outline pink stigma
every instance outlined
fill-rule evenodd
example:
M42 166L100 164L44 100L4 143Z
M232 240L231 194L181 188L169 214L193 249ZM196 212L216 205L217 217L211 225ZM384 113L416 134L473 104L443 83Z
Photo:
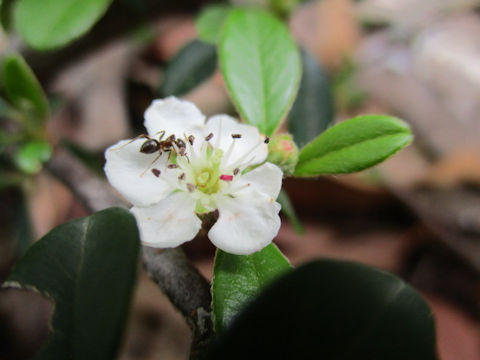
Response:
M233 179L233 175L220 175L220 180L227 181L232 181Z

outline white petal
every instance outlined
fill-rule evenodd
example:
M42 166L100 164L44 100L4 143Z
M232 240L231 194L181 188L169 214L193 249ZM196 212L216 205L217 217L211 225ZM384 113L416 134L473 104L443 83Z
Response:
M167 177L171 174L164 171L166 164L167 155L163 155L158 159L158 153L150 154L145 154L140 152L140 148L146 139L138 139L134 141L128 140L123 140L108 148L105 153L106 162L104 169L109 182L127 199L133 204L139 206L147 206L157 202L169 195L174 189ZM158 178L150 171L154 169L159 169L162 173Z
M208 236L214 245L222 250L233 254L242 255L246 255L251 254L262 249L269 244L278 233L280 226L280 218L278 214L280 210L281 206L269 197L259 193L253 192L249 194L255 196L244 196L233 198L228 196L224 196L217 201L219 213L219 217L217 221L209 231Z
M165 131L164 139L172 134L182 138L186 135L203 136L205 125L205 117L193 103L172 97L154 100L145 112L144 117L145 119L144 124L150 136L157 137L161 132Z
M259 134L258 129L254 126L240 123L228 115L217 115L212 117L207 121L206 128L206 133L213 133L214 136L210 142L217 148L221 149L227 154L232 142L236 142L226 162L223 166L228 167L237 162L242 162L249 161L249 166L263 162L267 158L268 152L268 145L264 143L265 138ZM242 138L233 139L232 135L240 134Z
M140 237L144 245L163 248L170 247L175 247L185 242L193 239L201 228L201 222L194 212L195 206L195 200L188 193L182 192L177 192L166 198L157 204L149 207L134 207L130 210L136 218L140 233Z
M249 191L254 190L266 195L274 200L277 198L281 188L283 173L279 167L271 163L267 162L244 175L238 177L233 185L236 188L241 187L245 189L239 191ZM243 186L249 184L247 188Z

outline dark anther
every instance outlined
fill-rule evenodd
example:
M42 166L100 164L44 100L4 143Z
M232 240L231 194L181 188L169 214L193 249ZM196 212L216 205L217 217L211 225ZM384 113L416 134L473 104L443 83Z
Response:
M207 141L208 141L213 138L213 133L211 133L204 139Z
M265 144L268 144L270 142L270 138L268 137L266 137L264 141Z
M189 135L191 136L188 136L188 140L191 146L192 145L193 145L195 137L193 135Z
M242 135L240 134L233 134L231 135L233 139L238 139L242 137Z
M154 176L159 177L161 173L162 172L158 169L154 168L150 171L154 174L152 175L156 175Z
M169 164L168 167L170 169L174 169L178 168L178 165L176 164Z
M233 175L237 175L240 171L240 169L239 168L235 168L233 172Z
M194 185L190 183L185 184L187 185L187 188L189 192L193 192L195 189L195 185Z
M185 178L185 173L183 173L177 178L180 180L184 180Z

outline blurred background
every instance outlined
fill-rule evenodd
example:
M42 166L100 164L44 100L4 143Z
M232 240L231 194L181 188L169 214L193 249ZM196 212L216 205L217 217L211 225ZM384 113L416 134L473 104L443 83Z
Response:
M320 0L300 3L291 14L289 24L294 37L308 55L304 57L305 73L314 72L316 91L311 108L301 95L290 116L315 116L319 128L359 114L376 113L396 115L411 124L415 137L414 144L379 166L355 175L309 179L285 179L284 184L301 224L284 219L276 243L295 265L320 257L354 260L390 271L402 277L422 293L431 304L437 321L438 348L441 360L480 360L480 35L480 0ZM118 0L94 28L83 38L58 51L42 53L26 50L24 56L47 91L53 109L48 131L51 141L65 147L98 175L103 176L103 150L117 141L143 132L143 112L154 98L175 94L192 101L206 114L234 113L216 64L216 52L196 41L195 16L209 1L179 0L174 2ZM46 234L52 228L71 219L88 215L88 211L64 185L47 171L39 171L35 175L11 177L3 169L0 175L0 280L4 280L15 261L30 243ZM121 360L188 359L190 332L182 317L144 273L140 275ZM0 295L0 359L27 359L48 335L47 321L52 310L48 302L37 295L2 291ZM206 237L183 245L187 255L207 278L211 278L214 249ZM14 36L6 37L0 33L0 53L21 41ZM300 143L304 129L289 127ZM234 2L262 5L260 0L239 0ZM193 77L190 86L183 77L183 73Z

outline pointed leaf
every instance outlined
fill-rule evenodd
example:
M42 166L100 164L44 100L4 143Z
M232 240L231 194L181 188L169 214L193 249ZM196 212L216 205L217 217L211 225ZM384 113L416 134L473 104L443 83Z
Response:
M236 9L232 11L225 23L219 49L220 65L228 90L237 109L245 121L258 127L261 132L267 135L272 135L286 115L292 104L298 89L301 72L301 65L299 53L291 36L285 25L271 14L257 10Z
M292 135L297 146L302 147L306 144L311 141L328 127L332 122L334 118L334 105L332 93L327 75L321 66L313 56L304 49L302 53L303 73L298 94L290 112L288 118L288 130Z
M28 65L20 55L10 55L4 58L2 66L2 86L9 101L16 107L26 112L28 119L32 121L37 125L41 125L49 117L49 108L47 100L42 88L32 71Z
M18 5L15 11L15 24L20 34L27 43L34 48L40 50L46 50L55 48L66 44L87 32L95 23L107 10L112 0L18 0Z
M111 208L82 219L74 220L56 228L32 246L16 265L3 286L34 289L55 301L55 311L52 322L53 330L49 340L35 359L81 359L106 360L115 358L121 340L136 277L136 271L138 266L139 236L134 217L125 209Z
M413 136L408 125L397 118L383 115L366 115L350 119L332 127L308 144L300 151L299 158L295 172L296 176L312 176L324 174L338 174L356 172L377 164L409 144L412 140Z
M273 243L262 250L251 255L234 255L218 250L216 255L214 267L214 276L212 285L214 324L216 332L220 333L224 331L226 327L245 305L256 296L259 291L276 277L291 268L289 262Z
M164 96L168 96L172 95L179 96L187 93L194 88L213 75L217 66L217 60L216 47L197 40L193 40L184 47L179 52L172 60L167 67L161 91Z
M394 275L363 265L350 262L330 260L320 260L300 267L286 274L260 294L237 318L220 339L213 351L206 357L210 360L223 359L236 360L254 357L260 359L279 359L406 360L436 360L435 339L435 329L432 313L427 304L415 290Z
M293 205L290 200L288 193L283 189L279 193L278 199L277 197L277 202L281 204L281 209L282 213L286 216L297 234L302 235L304 232L304 228L301 222L297 216Z
M199 39L205 42L213 44L217 44L221 37L224 23L232 9L231 6L223 4L217 4L215 5L207 6L198 16L195 24Z

